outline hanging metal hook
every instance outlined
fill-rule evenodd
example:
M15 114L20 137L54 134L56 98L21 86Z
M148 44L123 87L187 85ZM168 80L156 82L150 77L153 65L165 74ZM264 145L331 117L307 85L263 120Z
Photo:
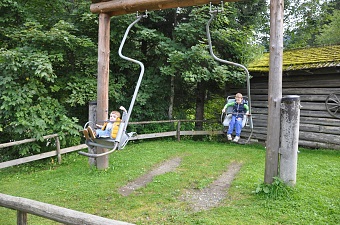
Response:
M210 14L213 13L223 12L224 10L224 3L222 0L220 4L221 6L221 10L219 10L219 5L218 7L217 5L215 10L213 10L213 6L211 1L210 3L210 11L209 12Z

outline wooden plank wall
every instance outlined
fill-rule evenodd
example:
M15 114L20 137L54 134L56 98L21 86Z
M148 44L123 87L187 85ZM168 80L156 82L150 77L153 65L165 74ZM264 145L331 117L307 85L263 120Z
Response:
M300 74L283 74L282 90L283 96L290 95L300 95L301 106L299 142L299 146L315 148L323 148L340 150L340 120L331 116L326 110L325 101L328 95L335 92L340 93L340 74L332 72L323 71L323 74L317 73L311 74L300 72ZM268 110L267 106L268 94L268 76L261 74L252 74L251 85L252 114L254 127L252 136L254 141L265 142L267 133L267 114ZM227 88L227 95L233 95L237 92L247 93L245 88L231 87ZM245 127L241 136L247 137L249 130Z

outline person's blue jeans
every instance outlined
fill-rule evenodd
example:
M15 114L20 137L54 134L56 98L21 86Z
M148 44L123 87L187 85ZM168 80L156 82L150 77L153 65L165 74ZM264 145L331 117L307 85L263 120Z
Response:
M240 118L235 118L237 117L233 115L229 124L229 126L227 134L232 134L235 127L236 136L240 136L242 128L242 120L244 119Z
M106 130L96 129L96 135L98 138L101 137L110 137L111 130Z

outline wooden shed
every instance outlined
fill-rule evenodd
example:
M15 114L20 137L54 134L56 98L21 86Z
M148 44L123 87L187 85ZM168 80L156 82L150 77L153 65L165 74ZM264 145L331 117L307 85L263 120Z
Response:
M340 45L335 45L331 46L316 47L283 51L282 95L300 95L301 107L299 141L299 146L315 148L323 148L340 150L340 110L339 106L340 92ZM267 131L268 97L269 53L266 53L260 58L249 65L248 68L251 75L251 88L252 110L254 128L252 137L254 141L258 141L262 142L266 141ZM234 87L230 87L226 89L229 96L239 92L247 93L245 89ZM331 105L325 101L330 96L332 100ZM242 134L249 135L246 127ZM330 106L332 111L328 113Z

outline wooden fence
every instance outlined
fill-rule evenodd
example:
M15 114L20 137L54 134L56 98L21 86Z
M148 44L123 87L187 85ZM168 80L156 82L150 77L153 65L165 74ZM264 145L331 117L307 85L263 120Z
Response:
M57 156L59 164L62 160L61 155L66 153L75 151L83 149L87 147L85 144L80 145L62 149L60 149L60 144L58 134L53 134L51 135L43 136L43 140L54 138L56 139L56 150L27 157L17 159L4 162L0 163L0 169L21 164L38 160L55 156ZM27 143L38 141L34 138L31 139L28 139L1 144L0 145L0 149L8 147L15 146Z
M129 124L134 125L152 124L163 123L176 123L177 125L175 131L163 132L158 133L142 134L131 137L130 140L138 140L154 138L175 136L179 142L180 140L180 136L185 135L212 135L223 134L222 130L208 130L196 131L192 130L188 131L181 131L181 124L184 122L199 122L212 123L216 123L219 121L195 120L164 120L162 121L152 121L132 122ZM0 169L21 164L38 160L55 156L58 158L58 163L62 163L62 159L61 155L67 153L87 148L87 145L83 144L62 149L60 149L60 144L58 134L53 134L51 135L43 136L43 140L54 138L56 139L56 150L35 155L8 161L0 163ZM23 140L0 144L0 149L8 147L15 146L23 144L38 141L34 138L28 139Z
M7 195L0 193L0 206L12 209L17 211L17 225L27 225L27 213L28 213L45 218L65 224L74 225L128 225L132 223L130 223L114 220L109 219L77 211L45 203L24 198Z

